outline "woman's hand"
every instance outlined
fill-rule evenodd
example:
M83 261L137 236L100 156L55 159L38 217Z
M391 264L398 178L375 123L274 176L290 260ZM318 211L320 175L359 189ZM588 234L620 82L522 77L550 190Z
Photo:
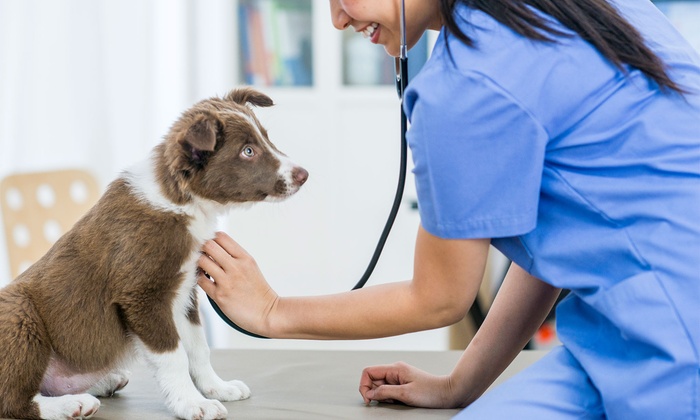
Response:
M362 373L359 390L366 405L373 401L392 403L399 402L412 406L430 408L453 408L458 405L453 386L449 376L435 376L402 362L389 365L376 366L365 368Z
M217 232L216 237L206 242L203 247L203 253L198 262L199 268L203 271L198 274L198 284L217 304L224 313L234 322L241 327L249 331L268 336L270 320L269 316L276 306L279 298L266 281L253 258L237 243L229 236L222 232ZM206 273L212 278L207 278Z

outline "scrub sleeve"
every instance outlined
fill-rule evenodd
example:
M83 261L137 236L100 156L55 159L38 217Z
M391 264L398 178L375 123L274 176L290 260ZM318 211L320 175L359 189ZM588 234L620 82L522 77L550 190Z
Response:
M432 234L445 238L488 238L521 234L532 230L536 225L542 171L547 137L543 128L502 89L485 75L471 72L458 73L449 64L445 66L434 66L421 73L422 78L441 79L441 83L433 84L429 89L408 91L406 99L407 115L421 115L413 120L407 138L413 156L417 193L420 200L419 210L423 227Z

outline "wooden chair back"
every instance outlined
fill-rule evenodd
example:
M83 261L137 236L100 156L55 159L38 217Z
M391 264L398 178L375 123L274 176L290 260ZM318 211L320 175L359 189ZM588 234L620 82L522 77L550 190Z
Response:
M71 228L76 221L89 210L99 197L99 188L96 179L89 173L82 170L69 169L52 171L14 174L8 176L0 181L0 206L12 278L16 277L45 254L57 239Z

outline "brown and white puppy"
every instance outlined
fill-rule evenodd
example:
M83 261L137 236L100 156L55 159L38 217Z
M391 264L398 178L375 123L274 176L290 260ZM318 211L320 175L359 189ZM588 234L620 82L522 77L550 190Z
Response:
M205 99L184 112L148 160L128 170L111 183L98 203L37 262L0 292L0 417L58 419L91 417L101 405L95 396L108 396L125 385L128 380L121 368L134 353L144 355L152 368L170 410L178 417L189 419L213 419L227 416L227 409L218 401L231 401L250 397L249 387L239 381L222 381L210 366L208 348L198 314L195 289L197 264L203 242L214 237L218 216L231 207L243 203L281 200L295 193L306 180L309 173L292 163L273 144L248 105L270 107L272 99L254 90L248 88L230 91L225 97Z

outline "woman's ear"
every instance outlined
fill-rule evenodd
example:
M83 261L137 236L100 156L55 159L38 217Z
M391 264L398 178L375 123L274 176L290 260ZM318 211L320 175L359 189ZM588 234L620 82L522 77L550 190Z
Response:
M230 91L224 98L224 100L231 101L243 105L250 104L259 107L270 107L274 104L271 98L264 94L254 89L246 87L246 88L235 89Z

